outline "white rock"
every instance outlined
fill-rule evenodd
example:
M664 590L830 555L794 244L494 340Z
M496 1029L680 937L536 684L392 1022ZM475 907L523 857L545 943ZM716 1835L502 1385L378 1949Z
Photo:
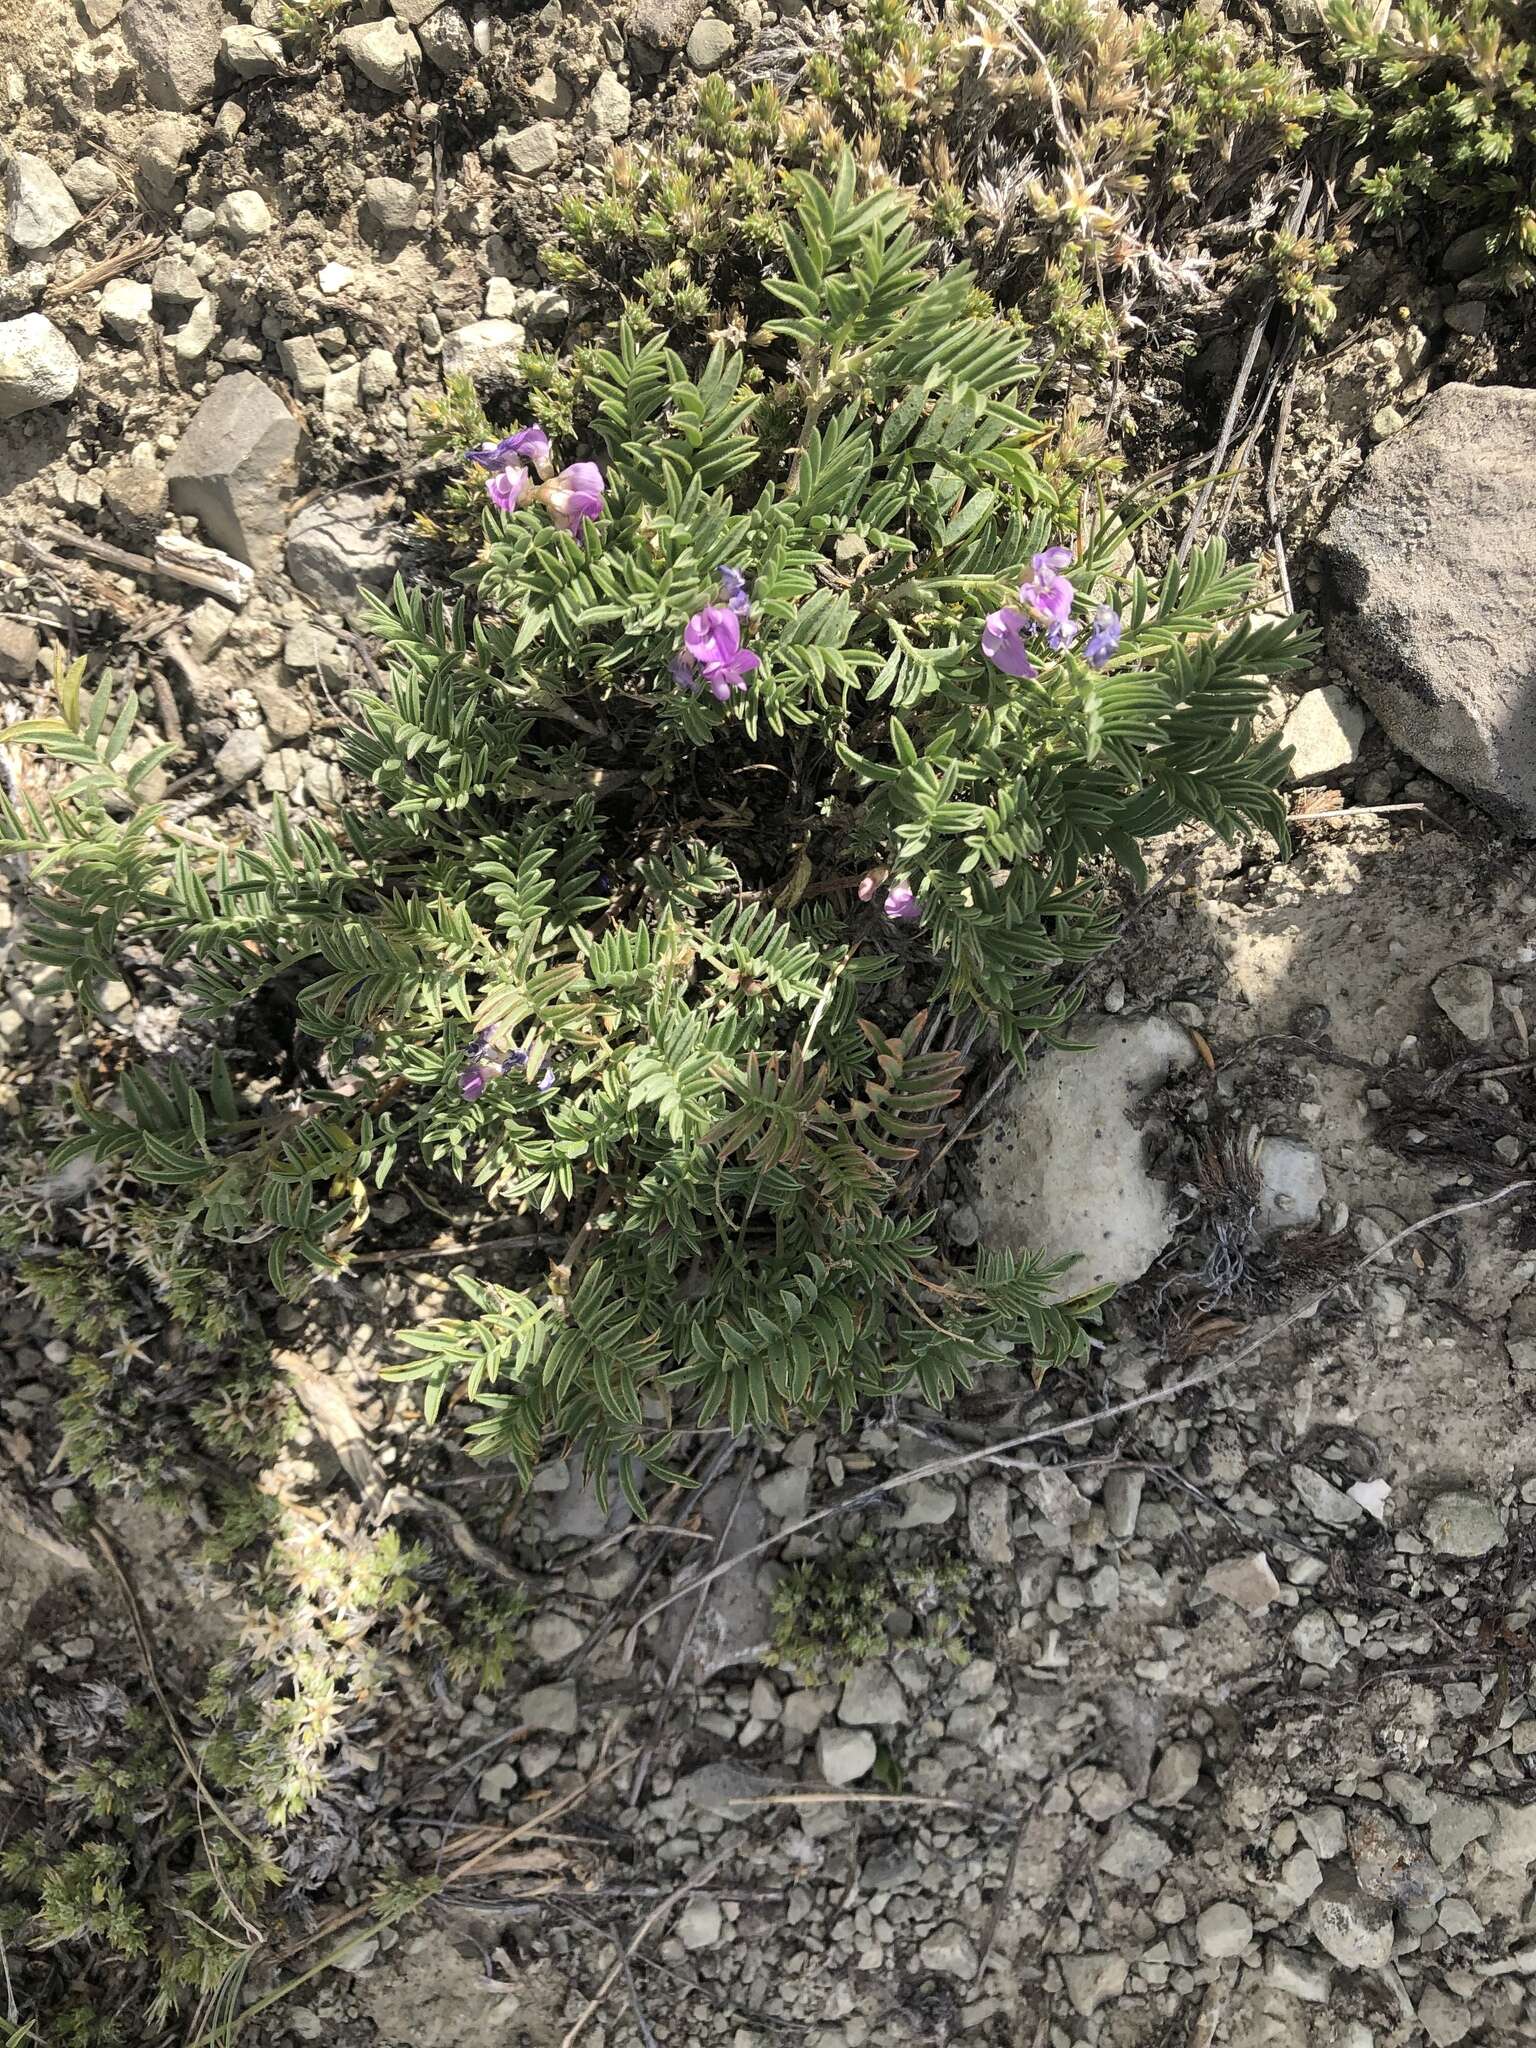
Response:
M587 125L592 132L616 139L628 133L632 118L631 93L612 69L605 69L600 74L592 90L587 107Z
M544 1612L537 1615L529 1625L528 1646L532 1655L540 1662L555 1663L576 1651L586 1639L586 1631L569 1617L553 1612Z
M1308 2003L1325 2003L1329 1998L1332 1982L1332 1971L1311 1952L1286 1947L1276 1942L1269 1942L1266 1947L1264 1962L1264 1978L1277 1990Z
M691 1952L711 1947L719 1942L722 1930L722 1914L719 1902L713 1898L695 1898L690 1900L678 1918L676 1931L685 1949Z
M1257 1147L1256 1165L1260 1180L1260 1228L1267 1231L1311 1225L1317 1221L1327 1190L1322 1160L1315 1147L1287 1137L1267 1137Z
M1293 1653L1305 1664L1325 1671L1334 1669L1348 1652L1341 1629L1331 1614L1321 1610L1312 1610L1302 1616L1291 1630L1289 1641Z
M1098 1859L1098 1867L1109 1876L1137 1884L1144 1883L1163 1869L1172 1858L1172 1849L1163 1837L1140 1822L1129 1820L1121 1823L1108 1846Z
M705 14L697 22L688 36L685 48L686 61L693 71L706 74L718 69L732 53L734 46L734 35L730 25L715 15Z
M1340 770L1354 763L1365 728L1365 712L1356 699L1341 686L1331 685L1306 692L1293 706L1281 734L1282 743L1292 750L1291 780L1302 783Z
M956 1509L956 1496L953 1491L925 1480L918 1480L902 1489L900 1497L904 1504L898 1528L942 1525L952 1518Z
M512 171L523 176L536 176L554 166L559 156L560 131L555 122L547 119L532 124L509 136L501 143L500 154Z
M442 367L445 376L466 375L476 384L514 381L518 374L520 357L526 341L525 329L518 323L500 318L473 322L445 334L442 346Z
M786 1467L764 1479L757 1488L758 1496L767 1512L779 1520L798 1520L804 1516L810 1474L802 1469Z
M260 770L270 750L267 734L259 728L237 728L224 742L214 757L213 764L215 772L226 786L235 788L247 781Z
M402 24L390 17L381 21L362 23L340 30L335 39L335 46L362 75L381 90L403 93L412 89L422 53L414 35Z
M83 218L63 181L45 160L22 150L13 151L5 168L6 234L17 250L34 253L53 246Z
M276 74L282 68L284 55L281 38L274 32L239 23L227 23L220 34L220 60L241 80L251 80Z
M319 289L325 296L335 296L354 280L357 272L340 261L330 261L317 272L316 282Z
M1084 2017L1091 2016L1108 1999L1118 1997L1124 1989L1130 1966L1124 1956L1105 1953L1089 1953L1057 1958L1069 2002L1075 2012Z
M103 289L98 307L104 324L124 342L138 342L152 326L152 289L147 281L122 276L111 280Z
M519 1703L518 1712L522 1723L537 1730L562 1735L571 1735L577 1731L579 1716L578 1692L575 1683L565 1682L538 1687L523 1695Z
M835 1787L851 1783L866 1775L876 1761L877 1747L874 1737L862 1729L823 1726L818 1737L818 1764L825 1783Z
M1238 1956L1245 1950L1253 1936L1253 1924L1250 1916L1240 1904L1224 1900L1207 1907L1197 1918L1195 1930L1197 1944L1202 1955L1211 1961Z
M919 1961L925 1969L966 1981L974 1980L979 1968L979 1957L970 1937L958 1922L950 1921L945 1923L925 1939L919 1951Z
M1437 1555L1461 1558L1479 1558L1502 1546L1505 1541L1504 1525L1496 1510L1480 1497L1468 1491L1452 1490L1434 1497L1426 1507L1423 1524L1424 1535Z
M216 210L215 217L218 227L234 247L241 248L266 234L272 226L272 214L260 193L252 189L243 189L227 194Z
M1151 1775L1147 1793L1148 1802L1156 1808L1175 1806L1193 1791L1199 1778L1203 1757L1201 1745L1197 1741L1187 1740L1169 1744L1162 1753Z
M1335 1960L1352 1969L1382 1968L1391 1960L1393 1943L1393 1913L1388 1905L1361 1892L1350 1877L1336 1872L1310 1900L1306 1914L1315 1937Z
M883 1662L871 1662L861 1666L845 1684L837 1716L844 1726L861 1728L896 1726L910 1718L905 1694L891 1669Z
M1202 1583L1207 1589L1228 1599L1252 1615L1262 1613L1279 1597L1281 1587L1265 1553L1254 1553L1221 1561L1207 1569Z
M1440 1986L1431 1986L1423 1993L1417 2008L1417 2020L1434 2048L1454 2048L1472 2028L1476 2016L1466 2000L1454 2000Z
M1186 1032L1163 1018L1103 1019L1074 1031L1088 1050L1050 1055L1013 1087L979 1147L977 1212L984 1247L1036 1250L1051 1259L1082 1254L1057 1286L1064 1296L1107 1282L1121 1285L1140 1277L1169 1240L1174 1226L1167 1191L1145 1168L1145 1137L1133 1113L1147 1089L1195 1063L1197 1056Z
M81 363L64 335L43 314L31 313L14 320L0 322L0 421L9 420L26 412L71 397L79 385Z
M1313 1517L1326 1525L1340 1528L1352 1526L1364 1519L1364 1508L1324 1475L1303 1463L1291 1467L1292 1486Z
M1489 970L1474 964L1461 964L1444 969L1431 984L1431 992L1437 1005L1464 1038L1475 1045L1485 1043L1492 1034L1494 1009L1494 981Z
M1001 1477L987 1476L972 1483L968 1501L968 1530L973 1553L982 1564L1006 1566L1013 1562L1014 1548L1010 1525L1010 1494L1006 1483Z

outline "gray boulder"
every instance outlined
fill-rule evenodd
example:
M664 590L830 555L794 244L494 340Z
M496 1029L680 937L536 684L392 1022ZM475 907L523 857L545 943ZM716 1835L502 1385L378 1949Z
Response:
M1015 1085L981 1141L977 1157L979 1189L975 1205L984 1246L1038 1251L1053 1259L1082 1255L1059 1285L1064 1296L1104 1283L1123 1284L1140 1277L1169 1240L1173 1222L1166 1191L1147 1169L1137 1111L1143 1093L1196 1060L1187 1032L1162 1018L1107 1019L1072 1031L1088 1050L1052 1054Z
M359 615L365 610L365 592L387 590L401 559L394 523L387 516L388 496L380 493L344 492L326 496L305 507L292 521L285 546L288 572L299 589L329 609L345 616Z
M1428 399L1411 427L1377 447L1328 524L1321 543L1329 648L1397 746L1522 835L1536 835L1536 391L1448 384Z
M195 516L212 543L257 569L274 563L285 523L286 505L297 479L298 424L276 392L253 373L243 371L223 376L199 407L165 470L175 509Z
M213 95L223 27L221 0L125 0L120 27L127 49L139 68L145 94L154 106L173 111L189 110Z

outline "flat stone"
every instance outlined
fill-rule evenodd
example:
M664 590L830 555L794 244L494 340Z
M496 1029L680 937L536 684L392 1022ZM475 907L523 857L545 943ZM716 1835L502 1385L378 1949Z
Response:
M1145 1484L1145 1472L1135 1468L1114 1468L1105 1477L1102 1497L1109 1535L1117 1541L1125 1542L1134 1538Z
M305 396L316 396L323 390L329 371L325 356L312 336L297 335L283 338L278 344L278 357L285 376L296 391Z
M761 1809L742 1803L784 1792L784 1781L769 1774L728 1760L701 1767L680 1781L678 1787L688 1807L717 1818L741 1824L759 1817Z
M1354 1816L1349 1829L1349 1850L1361 1890L1402 1910L1437 1905L1448 1889L1440 1870L1414 1834L1381 1809L1372 1807Z
M1050 1055L1014 1084L977 1150L979 1190L975 1204L985 1248L1036 1251L1051 1260L1081 1255L1056 1286L1063 1296L1105 1283L1124 1284L1140 1277L1171 1238L1174 1220L1166 1188L1146 1170L1145 1139L1135 1113L1146 1090L1193 1065L1197 1056L1186 1032L1163 1018L1102 1019L1073 1030L1087 1050Z
M617 139L628 133L632 118L631 93L612 69L605 69L600 73L589 94L586 110L587 127L594 133Z
M1077 1781L1077 1774L1073 1773L1073 1782L1082 1811L1096 1824L1102 1825L1130 1808L1135 1802L1135 1794L1122 1773L1105 1768L1085 1767L1080 1785Z
M905 1694L891 1669L882 1662L870 1662L860 1667L845 1684L837 1716L843 1725L853 1727L887 1727L900 1725L910 1718Z
M823 1726L817 1738L817 1759L821 1775L827 1784L838 1787L854 1782L868 1773L876 1761L877 1745L873 1736L863 1729Z
M180 112L203 104L214 92L223 24L221 0L126 0L119 25L129 53L137 65L145 95L155 107Z
M719 1901L713 1898L696 1898L685 1906L676 1923L676 1932L686 1950L694 1952L715 1946L720 1940L723 1924L723 1917Z
M298 424L273 388L251 372L239 371L222 377L199 407L166 468L174 508L197 518L209 540L241 561L262 569L275 563L282 535L287 503L297 481Z
M1300 784L1338 772L1354 763L1365 731L1365 713L1356 698L1336 684L1309 690L1293 705L1281 732L1281 743L1292 751L1290 779Z
M1351 1877L1334 1872L1308 1903L1307 1917L1314 1936L1333 1959L1351 1969L1380 1969L1391 1961L1393 1942L1393 1914L1389 1905L1362 1892Z
M366 614L365 592L388 590L401 558L395 525L387 515L388 496L358 491L331 494L304 507L293 519L286 537L287 570L299 589L329 609L348 617Z
M1340 1627L1332 1615L1322 1610L1311 1610L1300 1618L1291 1630L1289 1639L1292 1652L1305 1664L1326 1671L1336 1668L1347 1653L1347 1646Z
M1482 1557L1505 1544L1506 1534L1502 1518L1486 1500L1468 1491L1452 1490L1437 1495L1427 1503L1423 1520L1423 1534L1437 1555L1471 1559Z
M968 1981L978 1976L979 1958L975 1947L965 1929L955 1920L942 1925L924 1940L919 1950L919 1961L923 1968L937 1974Z
M1265 1980L1276 1990L1307 2003L1325 2004L1331 1995L1332 1970L1312 1953L1288 1947L1273 1941L1266 1945L1263 1970Z
M1276 1136L1263 1139L1257 1149L1255 1164L1260 1179L1259 1226L1264 1232L1307 1226L1317 1223L1328 1190L1322 1160L1315 1147L1290 1137Z
M61 178L44 159L21 150L13 150L5 168L6 234L16 249L28 254L50 248L80 222L81 211Z
M1209 1960L1221 1960L1241 1955L1253 1937L1253 1922L1247 1911L1237 1902L1224 1901L1210 1905L1199 1915L1195 1924L1196 1942L1201 1954Z
M181 166L199 134L197 123L186 116L171 115L151 123L140 136L135 154L135 181L141 197L153 212L169 212L175 203L180 184Z
M1156 1808L1176 1806L1193 1791L1198 1781L1203 1761L1203 1751L1198 1741L1187 1740L1171 1743L1165 1748L1151 1774L1147 1792L1148 1802Z
M119 189L119 179L115 170L101 159L87 155L76 159L62 174L62 181L69 195L81 209L89 209L112 197Z
M506 319L483 319L444 334L441 359L444 376L466 376L477 386L490 386L517 381L520 375L520 362L527 338L523 325Z
M1291 1466L1291 1479L1294 1490L1315 1519L1329 1526L1342 1528L1351 1526L1365 1518L1361 1504L1319 1472L1303 1463Z
M1210 1591L1228 1599L1250 1614L1261 1614L1280 1596L1281 1587L1265 1553L1254 1553L1221 1561L1207 1569L1202 1583Z
M1010 1522L1010 1494L1006 1481L996 1476L987 1476L973 1482L969 1492L967 1522L971 1549L978 1561L986 1565L1007 1567L1013 1563L1014 1548Z
M1476 2015L1465 1999L1454 1999L1440 1986L1431 1986L1423 1992L1416 2010L1419 2025L1435 2048L1452 2048L1463 2039L1475 2023Z
M696 1624L689 1626L693 1602L677 1601L662 1619L654 1644L664 1667L670 1669L680 1651L684 1653L683 1676L688 1683L702 1684L732 1666L757 1664L771 1643L775 1626L771 1600L752 1569L746 1568L726 1574L706 1588L704 1605ZM769 1534L766 1515L754 1491L738 1499L739 1480L729 1472L703 1495L694 1508L702 1530L715 1540L723 1564L753 1548ZM673 1579L674 1591L686 1586L695 1571L714 1561L714 1550L700 1544L701 1558L689 1560Z
M1130 1883L1143 1884L1158 1874L1170 1861L1173 1853L1169 1843L1154 1830L1135 1820L1120 1823L1107 1848L1098 1857L1098 1868L1109 1876Z
M258 728L236 728L214 755L213 768L222 783L232 788L242 785L259 772L270 751L270 743L266 734Z
M561 131L554 121L546 119L529 125L507 137L502 143L500 152L502 159L512 171L521 176L532 177L552 168L558 159Z
M80 362L66 337L42 314L30 313L13 320L0 322L0 422L71 397L79 386Z
M767 1513L779 1520L798 1520L804 1516L810 1474L803 1469L786 1467L759 1482L757 1495Z
M1443 1869L1455 1863L1469 1843L1492 1834L1498 1817L1491 1808L1479 1803L1458 1798L1448 1793L1436 1792L1429 1829L1429 1849L1435 1863Z
M1069 2004L1082 2017L1091 2017L1106 2000L1119 1997L1124 1990L1129 1972L1129 1962L1124 1956L1105 1953L1079 1954L1057 1958Z
M281 38L274 32L242 23L226 24L221 33L219 53L222 64L236 76L247 81L277 74L283 67L284 53Z
M1317 1855L1311 1847L1304 1846L1295 1850L1282 1864L1277 1878L1263 1885L1262 1890L1266 1910L1279 1920L1288 1919L1302 1908L1322 1884L1322 1872Z
M1429 395L1409 427L1374 450L1329 521L1320 549L1329 650L1400 749L1519 832L1536 830L1536 390L1449 383Z
M388 18L380 21L360 23L343 29L335 35L335 46L362 76L381 90L396 93L407 93L414 85L421 58L421 48L414 34L396 19Z
M563 1735L576 1734L579 1723L579 1698L577 1686L571 1682L561 1682L535 1688L521 1696L518 1707L519 1718L527 1726L541 1732Z
M1470 963L1445 968L1432 982L1431 991L1436 1004L1461 1035L1472 1044L1484 1044L1492 1034L1495 996L1493 977L1487 969Z
M1323 1805L1298 1815L1298 1826L1303 1839L1324 1863L1344 1855L1346 1847L1346 1826L1344 1814L1337 1806Z

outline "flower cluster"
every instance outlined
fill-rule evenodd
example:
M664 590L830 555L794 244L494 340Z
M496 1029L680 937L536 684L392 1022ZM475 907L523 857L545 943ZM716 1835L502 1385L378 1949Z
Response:
M760 666L760 656L743 644L743 624L751 612L750 593L742 570L725 564L719 568L722 602L705 606L687 621L682 646L670 663L670 674L680 686L692 692L704 685L720 703L728 702L733 693L746 693L746 677Z
M1073 560L1071 549L1055 545L1032 556L1031 575L1019 588L1021 610L1006 605L990 614L985 622L981 642L984 655L1002 672L1018 678L1032 678L1038 673L1027 644L1037 633L1051 652L1062 652L1076 645L1082 632L1081 622L1072 616L1076 593L1071 581L1063 572ZM1095 669L1102 669L1118 648L1123 628L1118 613L1102 605L1093 611L1088 632L1079 649L1082 658Z
M487 471L486 490L490 503L505 514L532 503L542 504L556 528L579 538L585 522L597 520L603 512L606 486L602 470L592 462L575 462L554 475L549 436L537 425L523 428L470 452L470 460ZM530 475L530 467L542 481L535 486Z
M466 1063L459 1076L459 1091L465 1102L477 1102L491 1081L514 1071L526 1071L529 1055L520 1049L501 1054L496 1049L496 1028L488 1027L477 1034L466 1049ZM556 1078L552 1068L545 1067L538 1076L537 1087L542 1092L554 1087Z

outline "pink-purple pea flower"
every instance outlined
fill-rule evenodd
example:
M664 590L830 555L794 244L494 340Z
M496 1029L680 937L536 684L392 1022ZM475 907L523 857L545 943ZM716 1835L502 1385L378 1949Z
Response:
M568 466L555 477L541 486L534 496L546 506L554 525L578 539L585 524L598 519L604 511L606 485L602 470L592 462L578 462Z
M726 605L710 605L693 614L685 626L683 647L670 663L670 673L682 687L693 690L703 683L720 703L728 702L733 692L745 693L747 675L760 666L760 656L742 644L742 618Z
M1102 669L1118 649L1121 641L1123 628L1119 614L1107 606L1100 606L1093 614L1088 635L1081 649L1083 659L1096 669Z
M1031 621L1013 607L1003 607L988 616L983 627L982 650L987 659L1004 673L1017 678L1032 678L1038 674L1025 645L1026 636L1033 630Z
M517 465L532 466L542 478L549 474L551 465L551 448L547 432L541 426L533 425L515 431L494 443L486 443L471 452L470 460L491 472Z
M472 1103L478 1101L491 1081L515 1071L525 1071L528 1064L528 1053L515 1049L502 1056L496 1051L496 1027L488 1027L477 1035L466 1049L466 1063L459 1077L459 1091L464 1101ZM557 1085L553 1068L545 1066L535 1084L542 1093Z
M514 461L491 471L485 479L486 494L491 503L502 513L514 512L530 493L529 472L523 464Z
M882 907L884 916L892 922L917 922L922 916L922 905L914 890L906 883L896 883L888 890Z
M744 618L749 614L751 607L750 591L743 571L729 565L720 565L717 571L725 604L731 611Z

